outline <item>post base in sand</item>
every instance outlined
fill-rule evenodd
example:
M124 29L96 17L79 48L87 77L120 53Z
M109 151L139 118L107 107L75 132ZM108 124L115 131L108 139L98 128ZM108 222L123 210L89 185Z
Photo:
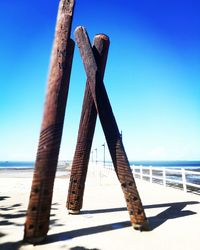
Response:
M142 224L132 224L133 228L136 230L138 230L142 232L143 231L149 231L150 229L149 230L149 225L148 221L146 221Z
M68 210L68 213L74 215L81 213L80 212L80 210Z
M27 238L25 238L24 237L23 242L28 243L35 245L39 244L43 242L44 242L44 241L46 238L46 236L42 236L42 237Z

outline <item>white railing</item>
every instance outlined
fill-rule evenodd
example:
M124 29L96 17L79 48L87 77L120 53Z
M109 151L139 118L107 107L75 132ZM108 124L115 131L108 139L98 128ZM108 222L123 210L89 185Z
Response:
M148 166L150 167L138 166L131 166L133 174L135 178L140 178L140 179L149 181L152 183L157 183L161 184L165 186L175 186L179 188L182 188L185 192L189 191L193 191L199 193L200 193L200 172L187 170L183 168L176 168L154 167ZM197 184L193 182L195 178L197 180L199 180Z
M175 187L183 190L186 192L191 192L195 193L200 194L200 172L196 171L192 171L184 168L174 168L160 167L144 166L140 165L142 166L131 166L132 171L134 176L134 178L140 178L141 180L145 180L150 182L151 183L157 183L166 186ZM105 173L101 172L106 176L107 175L109 171L113 171L114 169L113 164L111 163L107 163L103 166L102 162L98 162L98 164L94 164L98 167L102 167L102 171L106 171Z

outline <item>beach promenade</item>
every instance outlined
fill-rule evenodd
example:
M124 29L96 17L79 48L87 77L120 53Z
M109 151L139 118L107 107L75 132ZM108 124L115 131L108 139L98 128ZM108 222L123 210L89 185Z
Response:
M146 249L151 250L200 250L199 236L200 214L200 196L195 194L188 193L172 188L150 183L137 179L136 180L138 188L150 225L150 232L144 232L136 231L131 227L128 214L125 205L124 197L114 172L107 170L100 170L94 167L90 167L87 179L82 212L78 215L68 215L65 205L66 202L69 179L65 171L58 171L56 181L55 179L53 202L50 220L51 220L49 232L46 240L43 245L33 246L28 244L24 245L22 244L25 216L30 192L32 177L32 170L18 170L0 171L0 250L13 249L27 250L30 249L71 249L75 250L86 249L111 250L142 250Z

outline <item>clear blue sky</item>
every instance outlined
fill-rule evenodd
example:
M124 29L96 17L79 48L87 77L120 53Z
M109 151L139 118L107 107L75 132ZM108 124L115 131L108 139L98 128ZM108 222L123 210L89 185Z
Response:
M124 144L129 160L200 160L200 14L200 0L119 0L85 1L77 0L75 10L72 32L72 38L75 27L79 25L85 26L92 41L94 35L98 33L105 33L110 37L111 43L105 77L105 84L119 128L123 133ZM9 0L0 0L0 117L0 160L35 160L36 153L43 111L43 107L47 81L48 71L58 5L58 0ZM76 142L86 78L77 46L76 47L65 119L60 155L60 159L67 160L72 159ZM98 148L98 160L102 159L104 136L98 121L92 149ZM108 152L106 148L106 158L109 159Z

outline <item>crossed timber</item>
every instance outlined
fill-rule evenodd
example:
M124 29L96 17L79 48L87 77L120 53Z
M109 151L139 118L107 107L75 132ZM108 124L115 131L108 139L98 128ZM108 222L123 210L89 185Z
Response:
M70 213L79 213L82 206L84 188L88 165L89 158L96 120L96 113L98 113L113 163L117 176L123 190L132 225L136 229L147 230L148 224L135 182L129 164L127 156L123 145L118 127L109 101L103 81L103 77L105 69L109 43L109 38L104 35L97 35L94 40L93 50L90 43L86 30L82 27L78 27L75 32L76 41L78 45L81 54L87 77L87 81L81 118L75 155L73 160L71 174L69 190L68 194L67 207Z

